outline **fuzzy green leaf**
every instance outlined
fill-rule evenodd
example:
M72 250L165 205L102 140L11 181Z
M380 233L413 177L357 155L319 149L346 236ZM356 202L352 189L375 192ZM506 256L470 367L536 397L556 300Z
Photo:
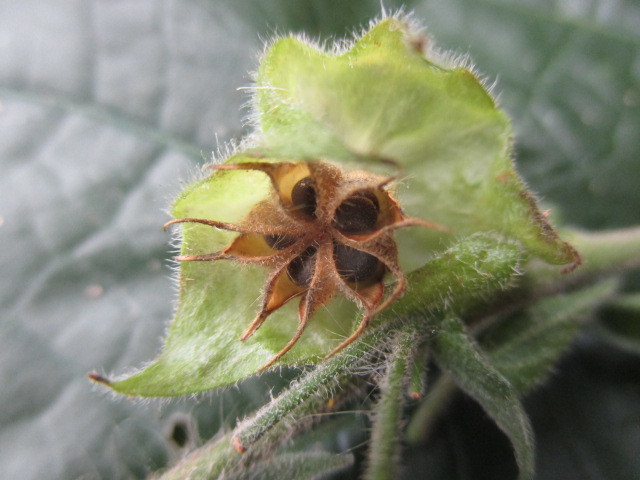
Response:
M450 245L453 239L488 231L500 238L513 239L552 263L568 263L577 259L574 249L559 239L540 213L515 172L509 156L509 122L475 76L465 67L446 69L425 59L415 46L417 40L402 21L388 18L374 27L342 55L326 54L293 38L277 41L264 57L258 75L258 103L263 139L256 139L254 147L227 160L235 164L273 153L269 160L322 158L340 162L368 158L370 167L381 164L380 159L397 161L410 173L406 205L417 214L451 227L456 235L436 236L416 228L403 234L400 249L410 268L423 266L431 254ZM295 301L270 315L258 333L243 343L237 340L254 315L265 274L256 267L242 267L227 261L215 262L182 262L179 303L163 352L157 361L141 373L110 385L114 390L131 395L156 396L188 394L230 384L251 375L285 345L297 328ZM270 182L262 172L219 171L187 188L174 204L173 215L236 222L270 192ZM314 315L302 338L278 365L297 365L316 362L351 332L358 317L350 302L338 301ZM184 255L218 252L234 235L201 225L183 225L181 250ZM445 298L456 278L446 273L435 298ZM408 285L415 295L423 295L433 284ZM465 300L464 291L461 298L448 298L452 305Z
M261 328L259 340L242 342L238 339L246 324L231 316L239 314L228 305L249 303L255 293L240 283L230 283L239 276L231 264L227 270L207 269L194 261L195 268L201 268L201 272L194 271L187 286L182 286L181 295L201 295L196 303L181 301L162 354L154 364L137 374L120 381L110 383L110 387L121 394L145 396L172 396L207 390L235 382L250 375L280 348L292 324L293 314L279 322L268 322ZM521 255L515 245L476 235L462 241L409 276L410 291L392 308L381 315L381 321L390 321L390 316L424 315L427 310L455 304L461 308L481 295L485 296L492 291L499 291L515 273ZM317 354L326 352L319 343L322 336L322 321L337 321L326 311L323 316L315 317L310 328L314 335L305 334L290 353L291 357L287 361L309 362L317 360ZM221 276L229 286L222 296L219 291L207 287L207 280L215 282L215 277L196 278L197 273ZM203 281L203 288L194 289L192 283ZM334 345L340 338L329 338L326 345ZM212 348L213 338L223 348ZM229 303L220 302L225 298Z
M495 368L512 384L519 394L524 394L548 376L552 366L575 338L581 326L593 313L596 308L614 295L617 285L616 281L604 281L594 286L568 294L559 295L541 300L526 311L516 316L509 317L486 333L480 340Z
M372 162L379 159L396 162L406 171L406 191L402 198L404 207L411 213L446 225L460 236L482 231L498 231L521 242L534 254L553 264L573 263L578 259L575 250L556 236L515 171L511 159L511 131L508 119L474 73L467 67L421 51L423 39L402 19L383 19L344 53L324 52L293 37L281 39L267 51L259 69L257 103L263 137L255 150L272 155L299 158L328 158L341 161L360 160ZM409 241L411 251L419 251L440 236L431 232L416 232Z
M534 445L530 425L515 388L496 368L491 362L479 349L475 342L465 330L461 320L449 316L443 321L434 341L434 353L437 360L442 367L449 371L460 388L477 401L493 419L511 441L520 471L519 480L529 479L533 478L534 462Z

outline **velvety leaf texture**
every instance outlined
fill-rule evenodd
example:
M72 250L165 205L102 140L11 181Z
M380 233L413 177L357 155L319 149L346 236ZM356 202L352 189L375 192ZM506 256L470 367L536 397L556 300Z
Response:
M458 237L485 231L494 232L521 242L531 253L553 263L578 263L578 254L553 231L513 169L508 149L509 124L475 76L461 65L447 68L433 63L410 45L416 35L405 21L393 18L381 21L340 55L322 52L292 37L279 40L267 51L260 64L256 98L261 130L249 151L253 156L270 155L282 161L319 158L337 162L366 157L374 166L377 158L394 160L411 176L407 186L414 201L409 205L450 228ZM245 342L238 341L250 318L264 277L254 268L244 268L225 260L214 262L182 262L179 305L160 359L139 374L110 384L116 391L130 395L159 396L192 393L227 385L250 376L285 345L298 327L292 307L271 315L258 332ZM238 223L252 207L268 195L271 183L263 172L215 171L209 178L187 188L174 205L173 216ZM319 312L291 352L279 361L280 366L316 362L352 330L354 315L344 308ZM183 229L182 254L207 254L221 250L231 236L210 226L190 225ZM417 234L413 263L421 266L437 247L447 245L445 240L427 242ZM232 164L252 161L240 153L227 161Z
M224 206L206 190L222 178L196 173L226 141L241 139L248 95L236 88L250 86L264 39L294 31L324 40L348 36L380 13L380 1L299 0L171 1L0 0L0 270L4 274L0 286L0 468L3 478L39 479L98 478L147 478L150 473L170 466L181 454L170 434L176 411L198 422L188 441L197 444L259 406L287 380L273 373L212 394L201 404L188 397L172 403L142 403L113 398L86 381L85 373L94 369L106 375L128 373L161 354L162 338L180 331L186 341L174 347L183 368L194 355L202 361L188 368L208 381L197 390L211 388L218 380L206 369L221 358L210 332L223 330L223 342L240 356L237 334L254 314L264 272L260 268L238 270L229 264L190 266L203 283L223 278L243 291L232 314L218 304L192 327L178 319L169 325L176 295L169 258L178 250L160 226L174 215L242 215L248 201L269 187L264 178L254 174L249 196L239 196ZM498 104L512 118L518 171L555 215L579 226L593 228L621 227L639 223L640 72L638 68L640 8L634 0L561 2L552 0L416 2L405 2L444 48L469 53L489 84L497 79ZM544 388L527 401L539 443L538 478L607 478L634 478L637 466L637 396L637 355L612 355L613 344L637 353L637 309L611 301L612 316L603 320L604 345L595 329L576 343L577 353L559 366ZM461 197L452 204L432 196L433 211L421 211L416 186L434 194L428 176L414 175L406 165L397 194L412 214L443 222L446 210L477 209L476 199L496 203L498 196ZM418 231L398 233L404 265L413 270L460 240L460 236ZM308 337L331 329L334 335L301 354L291 351L292 361L316 360L353 326L355 310L343 301L334 308L350 313L339 321L322 312ZM252 348L265 359L287 338L295 321L295 309L273 316L266 347L256 339ZM488 129L498 132L498 140L482 144L501 152L496 165L511 172L508 155L510 136L505 115L495 109ZM230 236L201 226L186 226L183 237L195 247L219 248ZM341 426L334 442L343 452L362 442L362 424L357 432ZM213 301L195 290L182 291L196 308L207 310ZM263 360L244 354L237 379L252 373ZM377 129L386 152L404 147L403 141ZM547 256L546 243L538 244L536 230L528 233L529 251ZM324 131L337 156L347 150L335 131ZM175 370L167 366L156 394L165 395ZM175 382L176 394L192 390L181 375ZM479 104L493 101L472 81ZM519 182L505 184L504 196L521 190ZM449 443L437 455L446 460L455 457ZM490 222L493 229L506 225L502 212ZM627 301L637 294L637 282L629 281ZM355 160L373 165L372 151ZM294 453L279 465L301 463ZM341 456L328 463L345 466L350 460ZM384 1L387 9L400 7L400 1ZM196 317L180 306L175 315ZM447 225L466 233L467 224ZM519 201L517 217L529 207ZM206 323L215 315L220 325ZM318 80L316 88L330 88Z
M548 298L532 306L529 311L523 312L515 318L511 317L501 325L495 327L481 339L488 350L488 355L497 370L503 374L520 394L524 394L541 381L545 380L552 366L575 338L581 325L585 323L596 308L614 295L616 288L616 282L607 281L593 287L570 294Z

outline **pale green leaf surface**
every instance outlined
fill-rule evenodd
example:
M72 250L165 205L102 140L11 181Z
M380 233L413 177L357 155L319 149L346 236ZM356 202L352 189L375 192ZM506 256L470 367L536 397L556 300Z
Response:
M252 374L285 344L295 323L295 311L286 310L261 327L256 340L240 342L238 338L246 326L245 319L233 306L255 297L255 291L248 288L246 275L258 272L238 272L235 266L212 269L204 262L191 262L182 281L190 283L181 289L180 297L191 301L181 303L170 329L163 352L153 364L137 374L109 384L116 391L129 395L152 396L171 396L207 390L236 382ZM453 304L462 308L482 295L502 289L515 272L520 259L520 253L516 245L481 236L474 236L460 242L409 275L409 292L380 317L382 321L390 321L395 315L423 317L427 311ZM334 309L318 316L282 363L291 364L315 361L340 339L326 334L326 328L338 328ZM223 277L222 291L209 288L210 282ZM259 278L252 281L258 289ZM349 321L354 317L345 315Z
M539 192L549 207L560 210L560 216L565 222L589 228L609 228L639 224L638 196L640 136L635 134L640 128L640 71L637 60L640 53L640 6L636 0L609 1L605 0L568 2L561 0L494 0L479 2L472 0L455 0L441 3L420 1L414 3L416 14L425 20L428 30L443 48L453 49L460 54L469 54L480 71L492 81L496 80L500 103L513 119L518 168L534 191Z
M258 140L257 151L265 151L274 156L298 158L324 158L343 161L366 160L370 164L381 159L394 161L400 165L406 188L400 197L408 213L426 217L450 228L455 234L464 236L480 231L496 231L520 241L534 254L556 265L575 262L575 252L557 237L542 216L514 170L510 155L511 130L506 115L502 113L475 74L463 66L449 65L443 60L426 58L410 44L415 38L404 22L390 18L378 24L344 53L323 52L292 37L279 40L266 52L258 72L257 105L263 139ZM419 245L441 245L437 235L415 233L411 250L420 251Z
M167 236L160 227L169 217L164 213L183 179L215 146L214 130L223 138L239 134L242 96L234 90L246 77L252 55L261 44L254 29L223 7L181 0L169 6L154 2L138 2L126 6L118 2L52 1L48 2L1 0L0 5L0 174L0 311L0 476L8 479L143 478L170 460L172 445L163 433L172 409L196 410L193 401L160 409L119 401L100 393L85 378L92 369L120 372L155 356L170 313L173 294L169 270L163 263L168 258Z

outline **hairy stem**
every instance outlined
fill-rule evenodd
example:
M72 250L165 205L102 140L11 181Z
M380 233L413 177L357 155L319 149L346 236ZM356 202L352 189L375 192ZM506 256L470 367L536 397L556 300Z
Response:
M367 472L365 477L369 480L385 480L397 478L401 455L400 446L402 435L402 425L403 409L406 402L406 390L409 380L407 376L408 368L412 363L415 350L415 345L419 343L420 332L415 324L409 323L395 336L393 346L387 360L387 368L384 376L380 383L380 397L374 409L373 425L371 439Z
M371 355L371 345L379 342L381 337L389 330L389 324L369 331L357 342L349 346L340 354L330 358L292 384L286 391L259 410L256 414L240 423L236 428L233 437L233 444L238 452L244 452L283 419L296 411L296 416L304 416L314 413L312 403L309 404L311 410L304 408L300 409L310 398L329 398L333 390L342 383L347 376L352 375L358 364Z
M426 372L427 366L428 344L424 342L420 345L414 346L411 360L408 366L409 385L407 394L410 398L416 400L423 398L426 390Z

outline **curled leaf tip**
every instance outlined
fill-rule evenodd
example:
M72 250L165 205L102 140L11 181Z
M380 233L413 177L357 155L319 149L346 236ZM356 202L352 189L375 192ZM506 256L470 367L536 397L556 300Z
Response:
M562 274L567 274L571 273L577 269L583 262L583 258L579 251L578 251L572 246L568 243L565 242L566 247L570 254L573 258L573 263L563 268L561 271Z
M106 377L101 375L96 372L88 372L86 376L92 381L96 383L102 384L108 386L111 384L111 380L110 380Z

